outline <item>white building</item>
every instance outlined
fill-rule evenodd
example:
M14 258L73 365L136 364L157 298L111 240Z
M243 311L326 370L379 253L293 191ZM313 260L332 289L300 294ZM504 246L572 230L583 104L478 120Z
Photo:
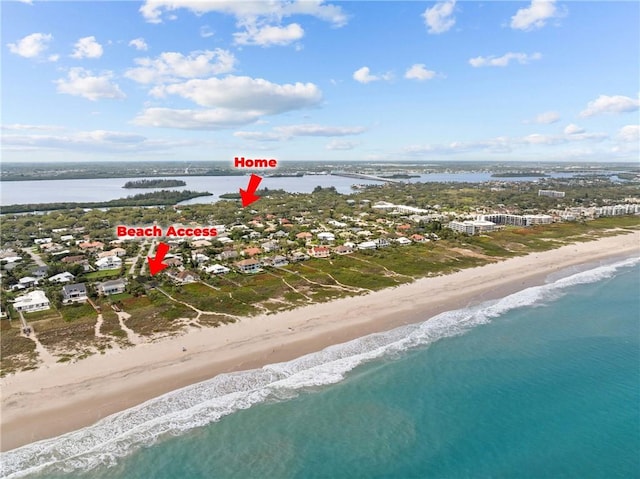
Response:
M481 215L477 218L480 220L489 221L497 225L502 225L521 226L525 227L540 224L551 224L553 218L549 215L520 215L497 213L492 214Z
M16 311L22 311L29 312L46 310L50 309L50 303L43 290L36 290L19 297L14 301L13 305Z
M119 257L115 256L108 256L110 257L101 258L96 261L96 265L99 270L110 270L119 269L122 265L122 261Z
M217 264L212 264L214 265L200 267L202 268L201 269L207 273L216 274L225 274L231 271L230 270L230 269L224 266Z
M320 241L333 242L335 241L335 236L333 233L329 232L320 232L322 233L318 233L317 237Z
M564 198L565 196L565 192L560 191L548 190L538 190L538 197L542 196L556 198Z
M490 232L495 230L496 224L490 221L484 220L469 220L465 221L453 221L448 224L449 228L455 231L472 235L485 232Z
M75 279L74 275L69 272L64 272L60 273L52 276L47 279L51 282L62 283L64 283L69 282L74 280Z

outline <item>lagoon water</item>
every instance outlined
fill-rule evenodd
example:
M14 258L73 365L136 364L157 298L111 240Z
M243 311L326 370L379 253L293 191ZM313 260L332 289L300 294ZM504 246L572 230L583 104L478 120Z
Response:
M4 476L21 477L31 469L30 477L54 479L59 478L125 479L268 478L625 478L638 477L640 463L640 258L564 272L551 278L546 285L528 289L499 300L440 315L425 322L366 337L300 359L246 372L226 375L171 393L68 436L30 445L3 455Z
M122 186L128 181L137 180L141 178L111 178L103 179L52 180L32 181L8 181L0 182L0 205L49 203L58 202L90 202L107 201L141 193L146 193L160 189L123 189ZM310 193L317 186L327 187L334 186L338 192L344 194L352 192L351 184L381 184L380 182L326 175L306 175L302 177L264 178L259 188L280 189L294 193ZM201 197L186 201L185 204L201 203L210 203L218 200L221 194L235 192L247 186L248 178L241 176L193 176L189 177L175 177L185 181L188 185L169 189L174 190L189 190L203 192L211 192L213 196ZM538 179L529 177L499 178L491 178L491 173L440 173L436 174L422 175L418 178L410 178L410 182L482 182L491 180L510 181L534 181ZM572 174L554 173L552 177L568 177Z

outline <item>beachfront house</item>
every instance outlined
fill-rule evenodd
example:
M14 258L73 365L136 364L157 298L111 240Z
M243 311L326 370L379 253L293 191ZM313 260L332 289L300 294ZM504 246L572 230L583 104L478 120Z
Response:
M382 248L390 246L390 242L385 238L378 238L375 242L377 248Z
M207 266L202 266L201 269L207 273L214 274L225 274L231 271L229 268L218 264L215 264Z
M84 302L88 299L86 287L84 283L78 283L74 284L68 285L63 286L62 290L63 298L63 303L66 304L74 302Z
M177 283L182 284L186 284L195 282L201 280L198 274L194 272L188 270L184 270L179 272L171 271L166 274L171 278Z
M377 247L376 243L372 241L366 241L358 244L358 249L361 250L365 250L376 249Z
M235 263L236 268L243 273L255 273L261 271L260 264L256 259L249 259L243 260Z
M37 311L41 311L50 309L50 303L43 290L34 290L22 296L17 297L13 303L13 306L16 311L30 312Z
M110 295L124 293L126 288L126 281L123 279L112 280L103 282L98 284L97 287L98 292L103 295Z
M340 255L344 255L353 253L353 248L350 246L345 245L341 245L334 248L334 252Z
M331 251L328 247L322 246L315 246L311 248L306 252L312 257L317 258L329 258L331 253Z

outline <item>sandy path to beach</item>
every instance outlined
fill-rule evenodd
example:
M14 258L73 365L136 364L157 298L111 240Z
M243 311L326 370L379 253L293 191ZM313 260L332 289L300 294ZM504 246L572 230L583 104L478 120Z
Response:
M413 283L361 296L341 299L268 316L257 316L217 328L193 331L178 337L94 356L73 364L50 364L37 370L19 373L0 380L2 394L1 413L1 450L7 450L41 439L51 437L89 425L106 416L175 389L208 379L220 373L255 368L268 364L292 359L311 352L374 332L384 331L401 325L424 320L438 313L501 297L530 286L542 284L550 273L575 265L599 262L615 256L640 255L640 231L584 243L573 244L554 250L510 259L444 276L422 279Z

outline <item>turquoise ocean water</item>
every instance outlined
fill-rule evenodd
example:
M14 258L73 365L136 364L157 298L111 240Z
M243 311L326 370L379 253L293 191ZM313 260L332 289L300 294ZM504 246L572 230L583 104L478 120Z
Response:
M562 274L541 287L530 288L500 300L440 315L426 322L367 337L292 361L257 370L223 376L161 397L75 433L21 448L2 455L3 477L65 478L356 478L640 478L640 263L634 259Z

